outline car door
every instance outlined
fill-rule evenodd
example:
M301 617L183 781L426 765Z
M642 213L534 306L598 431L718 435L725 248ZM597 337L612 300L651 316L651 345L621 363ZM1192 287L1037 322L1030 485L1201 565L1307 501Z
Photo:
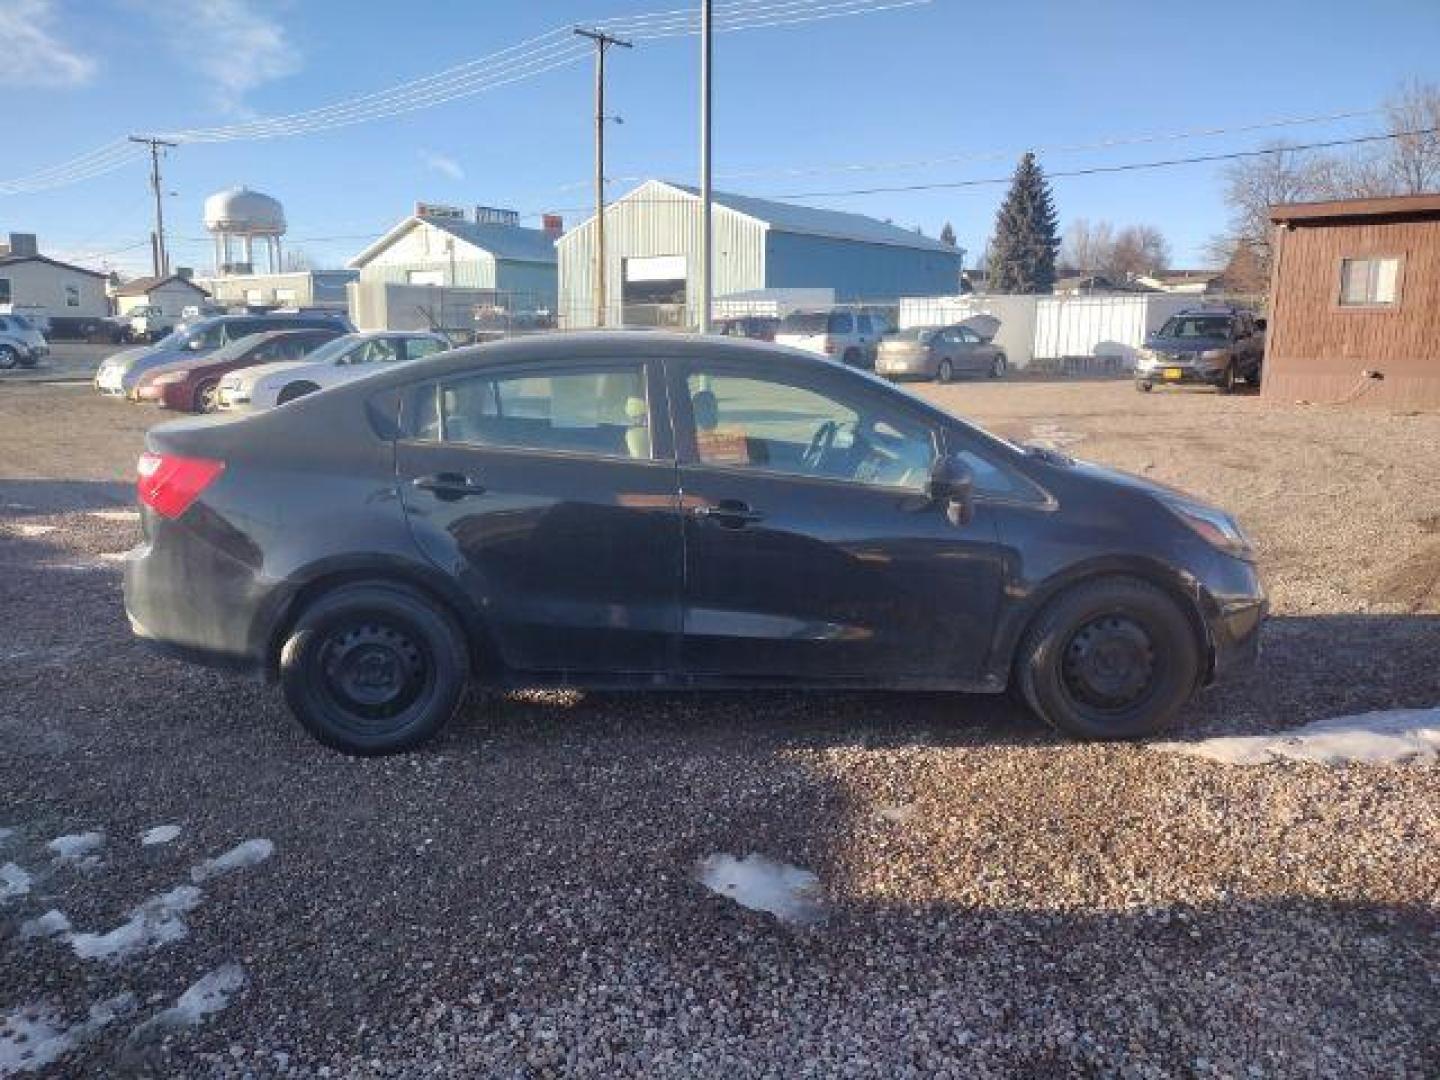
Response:
M651 362L620 359L498 365L420 384L407 393L396 457L401 495L418 545L434 564L457 578L484 616L504 663L514 671L656 677L671 670L680 624L681 527L677 504L676 472L662 386Z
M987 365L982 339L972 330L967 327L961 326L954 329L957 370L973 373L984 371Z
M929 474L945 443L943 423L904 396L845 370L796 365L776 362L694 360L671 364L670 389L675 418L685 539L684 609L680 669L693 679L757 679L810 684L846 679L893 685L911 680L965 683L977 676L989 646L1000 599L1003 561L992 515L982 507L971 521L957 526L928 494Z

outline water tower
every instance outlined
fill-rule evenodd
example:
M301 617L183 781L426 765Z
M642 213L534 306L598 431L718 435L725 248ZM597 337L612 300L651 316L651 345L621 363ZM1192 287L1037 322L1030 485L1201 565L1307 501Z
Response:
M204 225L214 238L216 276L234 273L253 273L255 269L253 254L254 243L257 238L265 245L269 272L274 273L282 269L281 237L286 232L286 222L282 205L277 199L241 186L216 193L206 199L204 205ZM232 241L238 241L241 258L237 261L233 256Z

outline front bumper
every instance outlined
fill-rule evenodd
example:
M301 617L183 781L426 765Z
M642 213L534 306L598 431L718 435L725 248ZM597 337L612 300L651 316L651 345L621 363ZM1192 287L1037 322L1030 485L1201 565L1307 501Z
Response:
M1135 375L1136 382L1152 385L1219 385L1224 381L1226 366L1223 362L1218 366L1199 365L1190 360L1180 361L1160 362L1148 367L1137 367Z
M921 355L887 355L882 351L877 357L875 365L875 374L891 378L928 378L933 376L934 370L927 356Z

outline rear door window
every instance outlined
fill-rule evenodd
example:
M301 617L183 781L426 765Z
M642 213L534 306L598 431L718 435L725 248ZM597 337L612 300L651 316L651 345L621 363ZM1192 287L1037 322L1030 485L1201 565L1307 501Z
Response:
M415 360L444 351L446 347L441 342L427 338L413 338L404 340L404 347L406 359Z
M850 334L854 332L854 320L849 312L837 312L830 315L829 328L829 334Z
M479 446L649 460L652 456L650 413L643 365L637 363L542 372L529 371L464 377L418 387L406 414L414 418L407 426L416 438Z

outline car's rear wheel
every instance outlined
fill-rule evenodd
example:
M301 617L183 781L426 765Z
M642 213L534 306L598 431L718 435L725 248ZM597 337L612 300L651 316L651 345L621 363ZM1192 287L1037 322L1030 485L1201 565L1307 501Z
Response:
M944 384L949 384L953 379L953 366L951 361L947 358L941 360L937 370L937 382Z
M315 384L306 382L288 384L282 389L277 398L277 404L282 405L313 392L319 389Z
M10 346L0 345L0 370L8 370L17 366L19 362L19 352Z
M993 360L989 374L991 378L1002 378L1006 374L1007 366L1007 361L1004 355L1002 354L996 356Z
M401 752L416 747L436 734L456 711L468 680L469 660L465 635L448 612L416 591L399 584L363 583L342 586L321 596L301 613L281 651L280 678L288 705L298 720L319 742L345 753L366 756Z
M216 411L218 407L218 380L206 380L197 387L192 405L194 413L211 413Z
M1198 684L1201 667L1200 645L1190 621L1175 600L1157 586L1129 577L1103 577L1073 587L1048 603L1029 629L1018 656L1016 674L1026 701L1045 722L1068 735L1089 739L1132 739L1159 733L1171 727Z

